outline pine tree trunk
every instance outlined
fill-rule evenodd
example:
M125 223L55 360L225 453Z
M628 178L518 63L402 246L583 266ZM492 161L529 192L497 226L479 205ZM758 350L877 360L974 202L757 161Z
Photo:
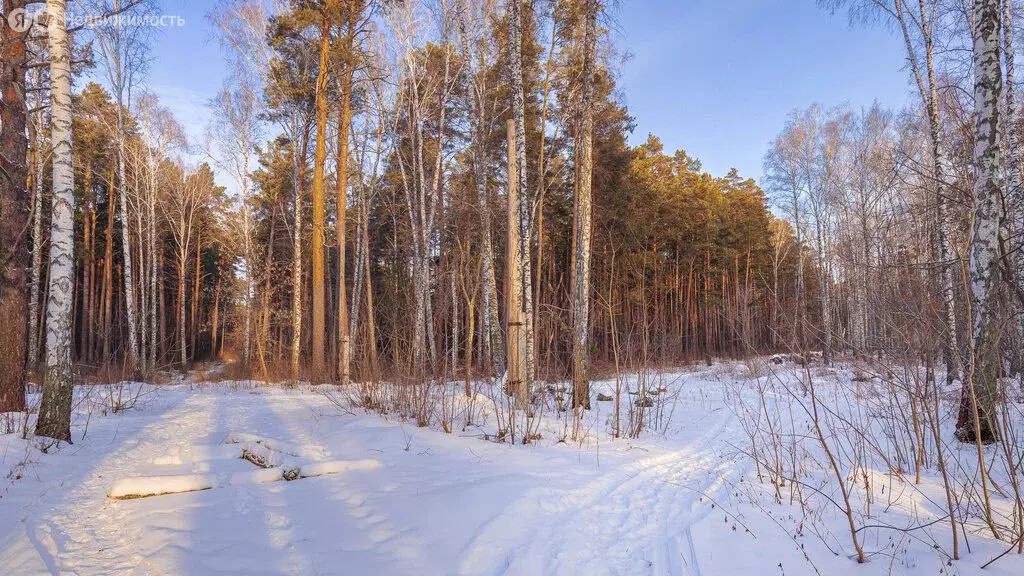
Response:
M27 186L28 180L27 151L28 143L26 134L27 110L25 99L26 52L25 35L0 22L0 132L0 257L3 264L0 270L0 322L5 327L0 336L0 412L25 410L25 383L26 333L29 323L29 288L27 275L30 255L25 225L29 218L31 198ZM25 0L3 0L3 14L10 14L12 10L25 8Z
M312 242L312 351L311 365L313 382L323 382L326 375L325 368L325 245L324 199L325 185L326 140L328 69L328 58L330 47L330 22L325 14L322 20L321 27L319 71L316 81L316 145L315 149L312 206L312 223L313 227Z
M159 329L159 346L157 352L158 357L162 362L166 357L167 333L167 320L165 290L165 283L162 278L158 285L158 307ZM165 270L165 264L163 252L163 246L161 242L159 254L159 267L161 271Z
M92 209L93 202L91 197L92 177L92 157L90 153L87 158L84 170L83 199L85 204L82 211L83 225L83 241L82 245L85 251L83 268L82 307L81 320L79 326L80 358L87 361L88 359L90 324L89 306L91 289L91 277L89 270L92 261L91 238L92 226L91 222L93 218Z
M190 348L192 361L195 361L197 355L196 350L197 335L199 328L199 314L198 307L201 276L202 230L197 235L195 263L192 291L190 322Z
M49 0L47 4L48 16L48 40L50 49L51 99L51 129L53 148L53 189L51 225L49 296L47 311L46 371L43 382L43 394L35 434L71 442L70 427L74 385L71 353L72 345L72 293L74 277L74 154L72 145L71 44L65 25L66 0Z
M214 359L218 359L218 335L221 291L221 275L219 263L218 264L218 272L215 290L214 304L211 323L211 334L210 339L211 355Z
M116 199L115 184L116 178L113 165L111 168L108 184L108 205L105 235L104 278L103 295L103 334L102 362L105 366L110 360L110 346L112 337L113 317L112 303L113 297L113 232L116 209Z

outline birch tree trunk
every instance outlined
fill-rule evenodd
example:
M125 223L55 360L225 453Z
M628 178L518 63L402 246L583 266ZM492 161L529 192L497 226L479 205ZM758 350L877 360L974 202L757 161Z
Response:
M418 112L418 88L415 77L415 67L410 52L407 48L406 55L410 76L409 82L411 95L410 99L411 139L414 150L412 154L413 183L410 184L406 175L404 162L399 158L399 163L413 243L413 257L412 268L414 289L413 338L411 353L412 369L417 378L423 375L423 349L426 338L425 329L425 302L427 289L429 282L426 275L423 243L426 235L422 230L425 218L425 187L422 169L422 128Z
M74 279L74 158L72 143L71 42L66 29L66 0L47 0L48 17L47 28L50 51L51 95L51 134L53 149L53 187L51 221L49 296L47 312L46 370L43 381L43 395L35 432L39 435L70 442L70 425L74 385L71 353L72 343L72 295Z
M253 253L251 238L251 213L249 205L247 177L241 180L242 193L243 241L243 255L245 267L243 278L244 293L243 298L244 307L242 349L241 365L243 373L248 376L251 358L252 340L252 307L254 284L252 275Z
M109 39L110 45L101 42L108 60L108 73L113 84L116 109L116 135L118 181L123 262L123 278L125 297L125 307L128 332L126 367L129 374L135 375L138 368L139 344L134 287L133 262L131 251L130 225L128 215L128 199L126 167L127 158L125 106L124 97L126 72L123 57L125 40L121 34L122 18L113 18L113 28ZM114 0L113 7L115 12L120 12L120 0Z
M535 217L536 221L536 261L531 264L534 268L533 293L533 317L532 330L534 341L543 336L538 336L540 323L542 284L544 245L544 203L547 189L546 174L546 137L554 52L557 44L556 39L560 24L557 2L552 15L551 33L546 64L540 122L540 140L537 152L538 156ZM531 352L535 355L534 365L538 364L536 358L539 354L539 346L535 345Z
M154 161L151 183L148 193L147 208L150 224L148 232L148 239L150 255L149 278L149 314L150 318L149 327L149 342L150 346L146 360L146 368L149 373L156 369L159 343L158 338L158 308L157 304L158 288L158 275L161 271L157 249L157 239L156 198L157 194L156 171L156 165Z
M290 366L291 379L292 385L298 385L301 349L302 323L301 305L302 295L302 213L303 209L302 188L304 184L301 165L304 160L300 157L300 151L304 158L306 148L304 144L300 147L298 140L299 130L299 122L293 112L292 127L292 152L293 187L295 196L294 205L293 251L292 274L292 308L291 312L292 334Z
M215 287L214 305L212 314L210 343L211 341L211 356L215 359L219 358L218 349L218 336L219 322L222 273L221 264L218 258L217 268L217 279Z
M509 0L510 52L510 64L512 103L512 114L515 124L515 145L516 163L519 167L517 176L519 194L528 195L525 112L525 98L522 65L522 34L523 26L520 0ZM524 371L525 385L529 386L534 379L535 373L533 346L533 311L531 259L532 247L532 204L527 196L519 202L518 208L519 243L517 273L522 277L518 287L524 294L516 297L522 302L522 318L525 343Z
M369 205L365 206L361 225L361 234L363 249L363 275L365 279L365 290L367 341L371 380L376 380L379 374L378 357L375 326L375 312L373 298L373 285L371 273L368 227L368 217ZM367 201L364 196L363 202Z
M1002 24L1003 36L1003 53L1006 69L1005 104L1006 116L1004 126L1008 164L1006 188L1006 205L1009 209L1011 217L1007 218L1005 235L1010 241L1006 247L1014 256L1012 264L1013 281L1019 286L1024 275L1024 215L1024 192L1022 188L1021 158L1018 150L1019 138L1017 130L1017 107L1015 95L1015 58L1013 40L1014 30L1012 0L1003 0ZM1024 302L1018 302L1018 324L1014 328L1016 340L1009 355L1012 361L1012 371L1018 375L1024 372L1024 353L1021 349L1024 343Z
M590 395L588 375L590 260L592 223L591 218L592 208L591 203L593 158L594 90L597 0L587 0L585 15L584 50L581 105L582 119L580 146L579 188L574 209L574 227L576 231L573 241L574 245L575 265L572 292L573 332L573 407L590 409Z
M41 297L42 247L43 241L42 234L43 182L45 166L45 159L42 152L43 110L38 110L33 121L34 143L34 162L32 223L33 235L31 259L32 263L29 313L27 369L31 371L36 369L39 361L39 325Z
M510 119L507 124L507 155L508 167L507 190L507 213L508 223L506 249L507 261L505 290L506 304L506 335L508 364L507 393L518 397L524 408L527 397L528 383L523 380L528 374L526 367L526 344L524 319L523 280L519 219L520 214L519 181L517 173L521 171L517 165L518 155L516 150L517 138L515 120Z
M498 312L498 304L494 266L491 214L487 188L486 142L483 99L485 92L478 74L473 65L474 56L467 31L467 16L463 0L456 0L459 14L459 26L460 40L464 56L469 62L467 76L470 85L467 98L469 103L472 168L481 218L482 290L482 311L481 318L483 334L481 339L490 353L490 359L495 378L500 378L505 371L504 352Z
M975 0L973 6L973 48L975 116L975 150L974 223L971 246L970 283L973 327L970 370L964 392L971 410L971 418L958 418L957 435L961 440L991 442L999 438L996 422L997 382L1001 371L1000 335L1000 304L1005 290L999 269L1002 253L1000 237L1005 216L1002 200L1004 160L1001 138L1001 120L1002 78L1000 56L1000 0Z
M347 385L350 381L351 345L351 329L349 321L346 287L346 236L349 140L349 134L351 126L351 96L353 73L353 64L346 61L341 84L341 98L339 114L337 153L337 197L336 240L338 248L338 275L337 316L339 350L338 361L338 373L341 385ZM351 36L353 32L351 18L355 17L349 13L348 50L351 51Z
M178 329L179 353L179 367L182 372L186 371L187 363L186 328L185 315L185 281L187 258L188 260L187 247L183 249L179 246L178 263L177 309L176 311L178 319L177 325Z
M346 243L347 227L346 222L348 175L349 137L351 129L352 112L351 107L354 71L356 66L354 50L355 45L356 23L363 11L362 0L348 0L346 7L347 28L344 40L343 69L340 84L341 97L339 114L337 164L337 211L336 234L339 256L339 278L337 303L338 309L339 373L341 384L348 384L351 376L350 371L352 348L351 339L356 327L354 322L349 322L349 315L346 288Z
M940 265L939 278L940 290L945 308L947 381L951 382L964 372L959 349L953 286L956 271L950 259L950 249L947 230L944 189L945 183L945 164L937 81L934 70L935 3L919 2L918 14L909 13L904 0L894 0L893 5L895 16L901 31L913 75L926 111L933 163L932 170L935 192L935 236L934 245ZM911 24L920 32L925 60L923 74L910 28ZM933 6L931 11L926 10L928 5Z

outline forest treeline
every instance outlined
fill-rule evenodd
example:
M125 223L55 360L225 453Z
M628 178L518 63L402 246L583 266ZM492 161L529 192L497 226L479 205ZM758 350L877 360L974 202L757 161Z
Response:
M975 407L978 435L991 436L986 416L994 411L997 379L1021 365L1018 265L1019 161L1012 87L1012 12L1009 0L976 0L973 18L961 2L833 2L859 16L888 19L906 42L910 74L921 101L905 111L812 106L794 111L765 154L763 185L734 171L714 177L685 151L668 152L654 134L638 147L627 144L634 124L615 79L624 60L604 4L596 0L287 0L220 0L207 16L231 72L211 106L206 132L193 140L144 82L152 31L136 19L110 19L110 26L63 30L64 0L49 0L50 21L23 32L3 27L2 123L4 279L0 411L24 408L26 372L45 374L40 424L53 437L67 438L67 413L51 405L70 406L70 382L101 370L136 379L214 359L232 360L238 376L292 382L408 381L495 378L526 401L533 382L572 379L577 408L588 403L587 381L595 371L775 352L872 355L907 358L965 381L962 428ZM156 9L146 1L88 0L69 8L96 15L143 14ZM981 37L994 43L995 72L966 62L950 46L978 45ZM1011 142L977 142L984 120L992 138ZM5 13L27 6L25 0L4 0ZM984 15L996 33L978 28Z

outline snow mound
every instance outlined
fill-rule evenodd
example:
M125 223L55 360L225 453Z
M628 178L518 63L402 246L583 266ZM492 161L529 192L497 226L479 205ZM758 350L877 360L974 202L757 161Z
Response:
M218 485L218 480L216 474L196 474L192 475L179 475L144 477L125 478L115 482L108 492L108 497L116 499L128 499L204 490L210 489Z

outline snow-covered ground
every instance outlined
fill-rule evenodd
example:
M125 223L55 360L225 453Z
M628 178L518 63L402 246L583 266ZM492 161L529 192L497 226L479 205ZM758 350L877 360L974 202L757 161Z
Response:
M950 562L942 551L950 548L941 481L934 469L927 469L920 485L882 470L867 470L875 480L871 516L854 495L867 563L855 564L846 515L830 499L827 468L817 469L815 438L807 432L803 503L791 503L787 485L781 498L751 457L752 408L780 414L785 394L771 390L771 382L797 381L801 371L794 367L775 368L762 360L758 367L725 364L651 376L647 384L661 392L647 411L649 427L636 439L613 438L614 402L596 400L597 393L612 394L614 382L595 384L593 408L573 435L572 415L544 410L529 445L493 442L501 413L484 390L470 406L453 393L451 412L473 410L473 424L454 416L451 434L391 415L385 417L348 406L349 394L331 388L258 386L235 382L126 387L128 397L141 393L133 408L113 413L109 386L78 388L72 445L49 447L12 433L0 437L0 574L141 574L703 574L971 574L1010 546L969 521L962 529L961 560ZM1011 552L983 572L998 575L1024 574L1024 560ZM830 382L851 384L850 370L821 371L821 390ZM624 392L637 386L636 377L623 382L622 428L634 397ZM791 422L807 431L798 413Z

